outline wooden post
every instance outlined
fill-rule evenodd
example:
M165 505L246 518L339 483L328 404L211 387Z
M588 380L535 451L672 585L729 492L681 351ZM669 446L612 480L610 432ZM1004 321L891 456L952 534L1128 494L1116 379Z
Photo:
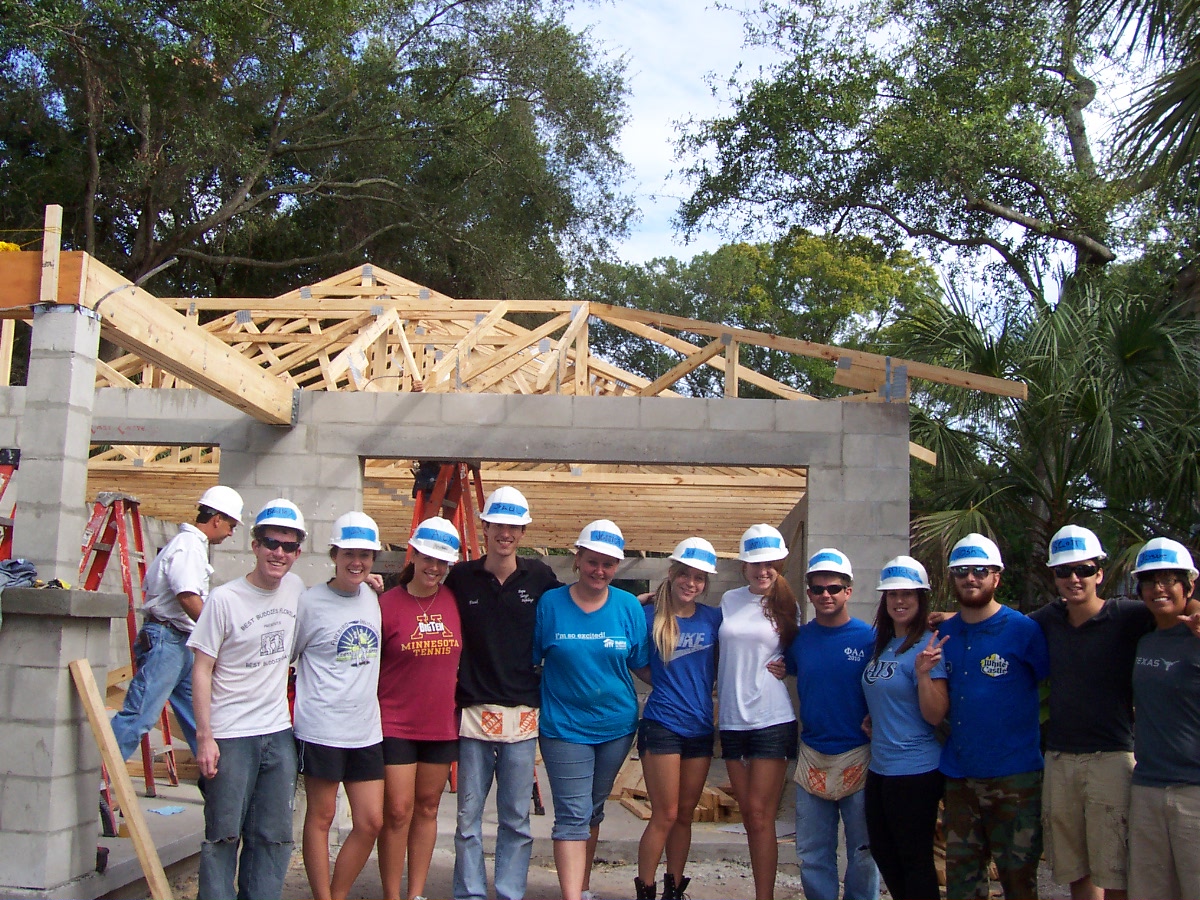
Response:
M105 705L98 688L89 662L86 658L69 662L69 668L87 715L93 733L130 832L138 859L142 867L153 900L173 900L170 886L134 790L133 785L120 752L105 709Z

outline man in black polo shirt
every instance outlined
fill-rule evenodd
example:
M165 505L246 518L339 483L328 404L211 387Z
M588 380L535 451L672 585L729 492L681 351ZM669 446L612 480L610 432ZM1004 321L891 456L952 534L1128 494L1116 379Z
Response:
M487 544L486 556L454 565L445 582L454 594L460 611L463 646L455 701L462 711L458 768L456 849L453 894L459 900L488 897L482 842L482 812L494 775L497 786L498 831L496 840L494 884L498 900L519 900L524 894L533 840L529 822L538 731L539 680L532 663L532 639L538 601L544 591L561 584L550 568L539 560L517 556L518 546L531 519L525 497L513 487L500 487L489 496L480 515Z
M1072 898L1120 900L1126 896L1126 827L1133 762L1133 719L1132 674L1138 639L1154 627L1154 620L1142 603L1128 599L1101 599L1096 591L1104 576L1100 564L1105 554L1094 532L1069 524L1058 531L1051 540L1048 566L1053 569L1059 598L1032 614L1047 638L1050 658L1049 720L1044 733L1046 751L1043 805L1046 850L1056 882L1070 885Z

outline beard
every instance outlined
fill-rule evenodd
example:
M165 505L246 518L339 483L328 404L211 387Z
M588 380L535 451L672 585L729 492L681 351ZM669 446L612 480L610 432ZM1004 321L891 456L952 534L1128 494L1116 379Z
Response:
M962 606L970 608L981 608L987 605L993 600L995 589L982 589L968 598L959 592L957 596L958 603Z

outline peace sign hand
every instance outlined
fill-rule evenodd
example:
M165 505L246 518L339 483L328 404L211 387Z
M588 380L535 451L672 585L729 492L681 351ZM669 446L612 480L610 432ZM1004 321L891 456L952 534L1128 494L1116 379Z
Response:
M925 648L918 653L915 662L915 670L918 675L928 675L942 659L942 647L949 639L949 635L938 639L939 635L936 631L931 634L928 643Z

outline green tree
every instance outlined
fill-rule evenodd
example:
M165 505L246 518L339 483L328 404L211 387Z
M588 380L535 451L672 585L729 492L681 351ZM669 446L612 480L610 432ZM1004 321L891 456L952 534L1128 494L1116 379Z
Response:
M825 343L870 349L880 334L907 306L937 293L934 271L904 249L888 249L864 237L820 236L795 228L776 242L728 244L685 263L673 258L659 258L642 266L597 262L576 282L577 297ZM742 345L740 352L742 363L806 393L835 397L846 392L832 383L833 365L822 360L803 359L765 348ZM609 325L592 330L590 340L597 351L624 367L652 380L677 364L679 355ZM704 366L686 376L678 388L696 396L721 396L724 375ZM769 396L756 387L742 385L742 396Z
M914 411L912 438L939 453L937 468L914 479L914 545L940 572L951 544L970 530L996 535L1013 563L1008 581L1022 609L1034 609L1054 588L1044 564L1050 536L1065 523L1094 527L1110 551L1110 575L1126 572L1130 554L1151 535L1169 535L1188 542L1198 520L1196 499L1200 494L1200 357L1197 322L1176 303L1164 303L1159 292L1139 294L1069 285L1056 307L1006 308L997 320L989 320L962 297L921 303L891 331L897 354L980 373L1022 379L1029 385L1029 399L1023 402L939 385L921 388L921 411Z
M216 0L31 0L0 0L0 197L0 228L40 222L43 204L57 201L66 207L65 241L136 277L175 256L183 263L161 277L180 290L270 291L280 274L321 276L367 258L456 293L561 292L566 268L623 232L631 209L620 191L624 168L614 144L623 116L622 67L599 59L585 38L565 26L559 3L509 0L309 0L232 5Z
M733 110L729 115L692 125L680 140L695 188L678 215L687 230L735 216L748 227L799 225L823 231L867 234L881 241L921 245L936 259L954 256L987 262L994 277L989 290L1003 294L1013 288L1041 303L1057 282L1061 259L1071 254L1075 273L1103 268L1147 232L1146 213L1161 212L1152 194L1162 183L1161 171L1127 175L1110 146L1092 139L1091 124L1111 113L1100 100L1117 79L1133 75L1120 52L1108 52L1102 28L1086 27L1078 0L1061 3L1044 0L926 0L889 4L824 0L767 1L752 37L784 52L785 61L757 78L731 83ZM1191 240L1196 234L1193 195Z

